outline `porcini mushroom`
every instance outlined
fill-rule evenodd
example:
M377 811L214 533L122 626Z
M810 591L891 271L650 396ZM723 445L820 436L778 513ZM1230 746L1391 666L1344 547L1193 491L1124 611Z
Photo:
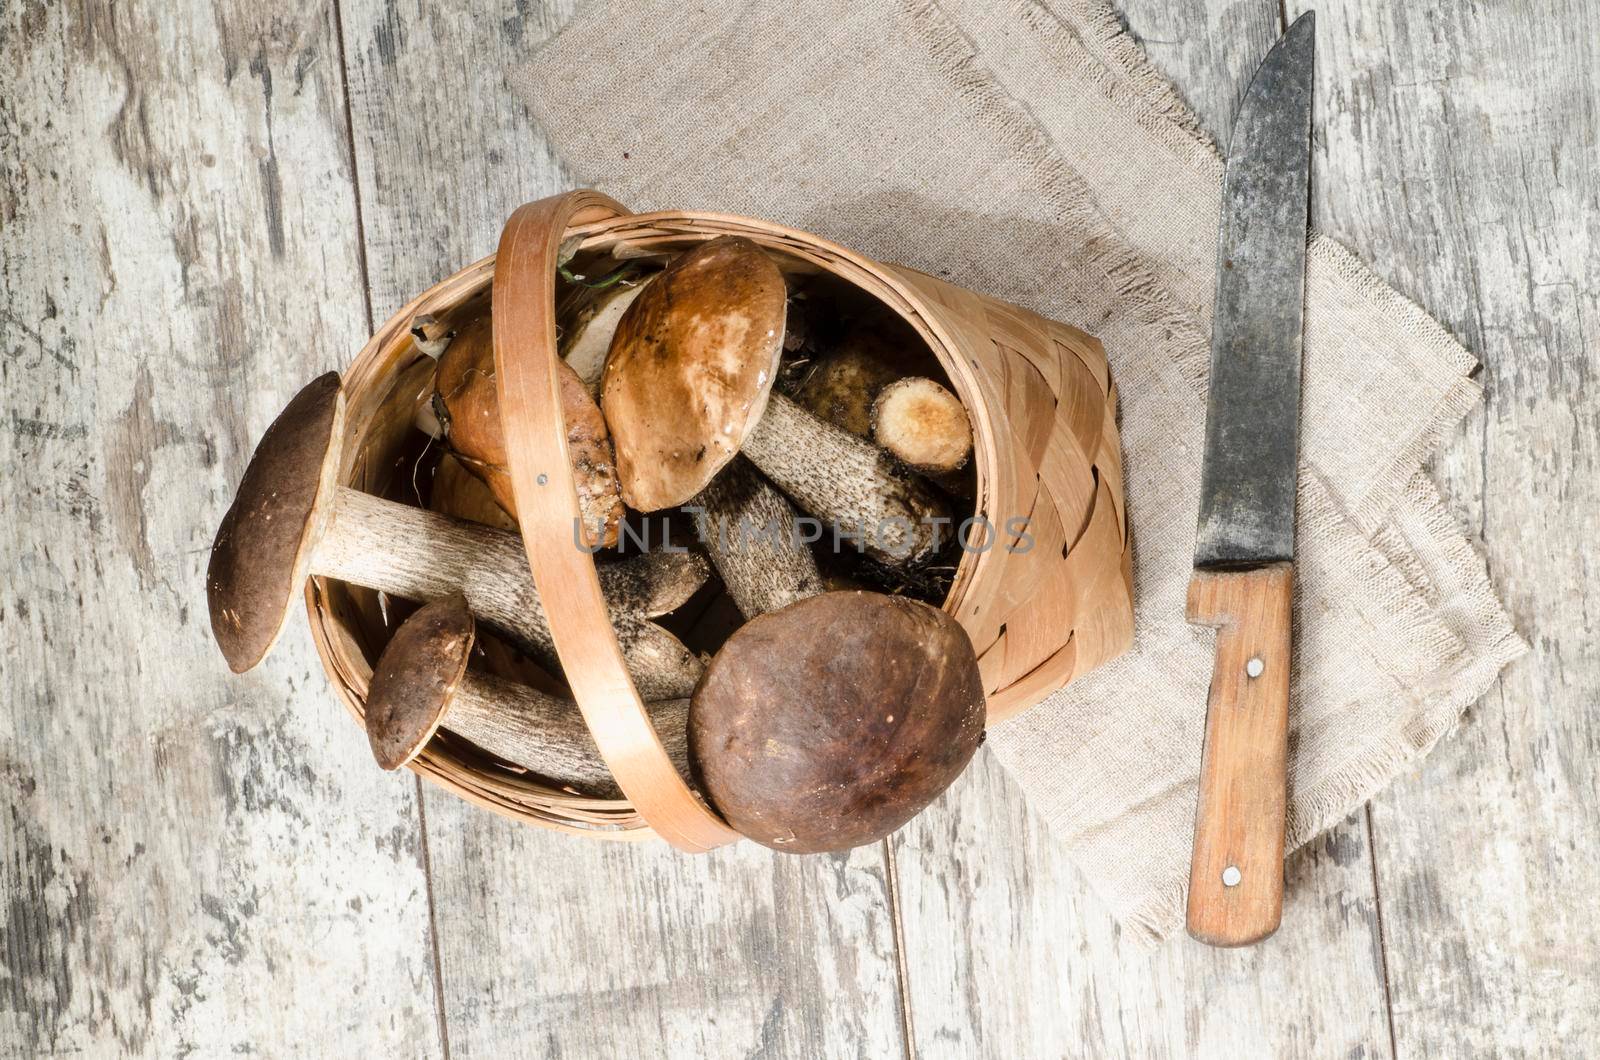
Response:
M378 660L367 694L365 714L370 745L377 763L386 770L395 770L416 757L441 726L497 756L583 794L610 799L622 796L575 704L512 681L473 671L468 666L476 636L475 619L464 596L454 594L426 604L400 626ZM687 777L686 722L688 701L681 699L648 705L651 720L674 764Z
M943 611L905 598L865 592L834 592L811 597L749 621L730 638L709 664L690 705L689 754L708 798L731 826L752 840L782 851L801 853L842 850L881 839L910 819L947 788L963 770L980 744L985 720L984 690L971 642L959 624Z
M634 301L619 323L602 378L602 406L612 434L624 501L642 512L688 503L740 450L801 508L830 523L880 561L894 566L920 563L935 553L947 510L935 491L874 445L816 417L781 395L771 393L785 331L786 287L777 266L754 242L740 237L718 237L678 257Z
M958 398L935 380L923 377L907 377L889 384L880 391L872 407L872 433L875 441L915 470L938 475L955 471L964 466L972 450L972 430L966 410Z
M302 583L308 575L322 575L412 600L429 600L461 590L477 613L509 636L521 648L546 660L554 660L553 640L518 535L393 502L337 483L345 409L339 375L331 372L313 381L291 400L263 437L216 535L206 578L213 635L235 673L257 665L276 642ZM646 619L671 601L681 604L709 574L703 560L689 553L650 553L637 559L601 566L600 577L630 672L645 699L672 699L689 694L702 668L698 659L670 633Z
M515 500L511 488L496 388L491 315L485 310L458 323L452 332L442 333L437 321L430 325L419 316L411 328L420 351L439 350L435 383L436 397L432 411L449 446L466 468L486 482L501 507L515 517ZM558 364L562 412L567 430L568 453L579 497L583 540L590 548L615 546L623 513L607 424L583 380L567 363Z

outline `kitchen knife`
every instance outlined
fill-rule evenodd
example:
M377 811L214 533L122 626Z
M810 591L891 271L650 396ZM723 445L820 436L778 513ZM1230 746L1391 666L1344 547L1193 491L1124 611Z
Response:
M1204 943L1221 946L1246 945L1271 935L1282 919L1292 584L1315 16L1309 11L1295 21L1258 67L1240 102L1227 154L1220 223L1211 369L1195 563L1187 599L1187 619L1217 629L1199 786L1187 913L1188 933Z

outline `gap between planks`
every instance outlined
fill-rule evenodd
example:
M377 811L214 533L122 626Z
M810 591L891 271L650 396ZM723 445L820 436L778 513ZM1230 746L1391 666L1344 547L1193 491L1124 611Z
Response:
M345 125L345 137L356 229L356 248L359 277L367 334L371 335L376 331L370 277L366 230L350 89L350 71L347 57L342 0L332 0L331 5L338 56L342 111ZM421 774L413 774L421 867L424 878L429 930L428 935L433 974L433 990L436 1013L436 1024L443 1060L451 1060L451 1055L433 871Z
M1398 1060L1397 1037L1395 1027L1386 934L1384 928L1384 918L1377 863L1375 830L1370 800L1362 808L1367 834L1367 854L1371 875L1380 977L1382 983L1385 1021L1390 1049L1391 1060ZM1276 0L1280 35L1287 33L1290 22L1286 0Z
M912 1002L897 863L894 854L891 835L880 842L883 852L898 984L903 1044L906 1060L915 1060L916 1053Z
M1378 875L1374 825L1370 801L1363 806L1367 835L1369 868L1371 873L1380 973L1384 994L1385 1021L1391 1048L1391 1060L1398 1060L1397 1038L1394 1021L1392 995L1389 979L1387 945Z

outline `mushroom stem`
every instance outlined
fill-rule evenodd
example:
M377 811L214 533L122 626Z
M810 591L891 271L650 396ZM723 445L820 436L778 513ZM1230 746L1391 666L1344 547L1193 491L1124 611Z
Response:
M429 600L461 591L476 614L514 639L519 647L549 662L556 656L547 618L534 585L520 538L515 534L390 501L347 487L336 489L324 530L312 545L310 573L335 578L411 600ZM688 696L702 671L700 660L670 633L646 619L649 613L660 614L682 603L704 577L703 563L687 553L652 553L637 559L600 567L600 578L631 675L646 701Z
M699 537L737 607L746 618L753 618L822 592L824 587L813 554L801 537L794 511L786 498L742 458L736 458L700 493L689 510L695 514Z
M972 433L969 418L959 399L941 384L927 377L904 377L884 387L875 399L872 409L872 434L875 441L915 470L927 474L953 473L966 465L972 450Z
M499 757L585 794L603 798L623 797L576 705L570 701L546 695L518 682L466 670L441 725ZM688 699L678 699L647 704L652 723L679 775L689 777L687 742Z
M840 539L848 539L879 561L896 568L914 566L933 557L951 525L950 510L929 484L905 469L879 447L817 417L783 395L771 393L764 415L743 442L743 454L803 509L830 524Z

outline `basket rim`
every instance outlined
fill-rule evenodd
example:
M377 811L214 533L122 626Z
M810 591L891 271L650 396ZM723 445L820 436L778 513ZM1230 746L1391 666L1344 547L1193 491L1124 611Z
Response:
M903 274L916 271L878 262L813 233L736 213L696 210L661 210L588 221L566 227L562 246L579 249L706 240L724 234L738 234L808 262L867 293L906 321L928 344L972 418L977 486L972 502L974 513L986 513L999 469L998 432L974 363L963 357L963 344ZM438 741L432 741L407 767L470 803L515 820L592 838L633 841L657 835L626 799L597 799L574 794L456 754ZM388 393L387 383L425 356L416 350L408 327L418 313L449 311L491 289L496 255L490 253L437 282L394 312L362 347L346 371L345 386L351 402L350 429L344 438L340 482L350 483L372 411ZM371 663L343 631L327 600L325 578L308 579L304 598L314 643L337 696L359 724L364 724L364 703ZM1069 678L1055 679L1054 662L1074 648L1070 640L1058 652L989 696L991 724L1037 701ZM973 588L982 585L998 549L964 552L942 608L958 618Z

